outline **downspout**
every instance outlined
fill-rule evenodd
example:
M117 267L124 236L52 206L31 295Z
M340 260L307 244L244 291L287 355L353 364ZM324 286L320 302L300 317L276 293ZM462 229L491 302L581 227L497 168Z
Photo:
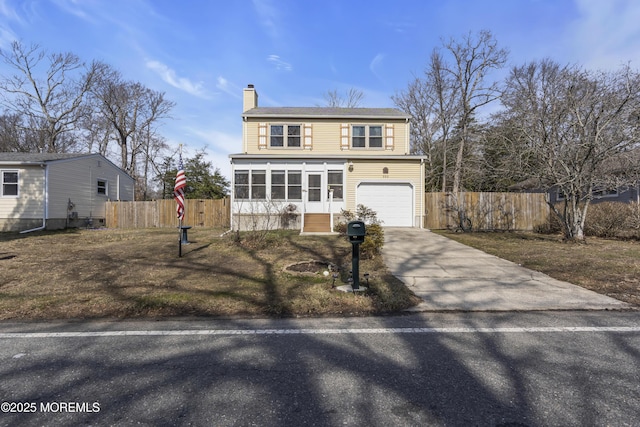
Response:
M233 163L233 159L230 159L231 169L231 177L230 182L231 180L230 187L231 185L230 194L230 204L229 208L230 216L229 232L233 231L234 217L235 195L235 164ZM239 225L238 228L239 231Z
M25 230L20 232L20 234L23 234L35 231L39 231L46 228L46 220L48 216L48 170L49 172L48 165L43 163L40 167L44 167L44 189L43 194L44 198L43 205L44 203L43 210L43 221L41 226L31 229Z
M426 216L425 208L426 210L425 201L425 177L426 173L425 168L426 167L424 158L421 158L420 163L420 190L419 194L421 195L420 200L421 207L420 208L420 224L419 228L424 229L425 214Z

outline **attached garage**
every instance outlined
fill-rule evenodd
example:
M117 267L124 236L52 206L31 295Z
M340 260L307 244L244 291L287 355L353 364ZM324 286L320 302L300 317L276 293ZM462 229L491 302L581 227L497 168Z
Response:
M356 204L361 204L377 212L378 216L384 226L409 227L413 227L414 207L414 188L410 183L396 182L383 183L377 182L364 182L357 185L356 200Z

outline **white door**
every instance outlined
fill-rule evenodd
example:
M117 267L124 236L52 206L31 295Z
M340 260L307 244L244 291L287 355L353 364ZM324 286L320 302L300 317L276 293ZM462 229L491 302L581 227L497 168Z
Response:
M361 204L377 212L377 216L382 222L382 226L398 226L409 227L413 226L413 201L414 193L412 185L408 183L360 183L357 189L356 198L356 204Z
M310 213L324 213L323 187L322 182L322 172L309 172L306 177L306 201L305 212Z

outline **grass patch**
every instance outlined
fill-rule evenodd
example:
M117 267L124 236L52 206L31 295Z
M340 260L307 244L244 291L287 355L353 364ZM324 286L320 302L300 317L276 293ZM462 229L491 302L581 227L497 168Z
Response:
M118 230L70 230L58 232L38 232L25 235L0 232L0 319L37 319L151 318L157 317L210 316L286 316L365 315L393 313L416 304L420 301L398 280L391 276L379 257L372 260L361 260L360 273L370 273L370 290L363 294L346 294L332 289L332 278L317 274L296 274L285 271L285 267L297 262L317 260L337 265L341 272L336 287L346 281L351 261L351 245L342 236L301 236L294 232L278 232L270 235L269 244L258 248L243 244L248 241L231 234L221 237L223 230L194 228L189 233L191 244L183 246L183 257L178 258L178 232L172 229Z
M456 233L437 231L442 235L467 245L519 264L523 266L546 274L554 278L572 283L631 304L640 305L640 241L606 239L590 237L587 244L564 243L560 236L534 234L535 233Z

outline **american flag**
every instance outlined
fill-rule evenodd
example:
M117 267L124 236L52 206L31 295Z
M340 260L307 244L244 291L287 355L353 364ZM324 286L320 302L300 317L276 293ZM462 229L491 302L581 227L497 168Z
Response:
M186 177L184 171L183 163L181 153L179 159L178 171L176 176L173 195L177 203L177 216L180 221L182 221L184 217L185 210L184 205L184 198L186 183Z

